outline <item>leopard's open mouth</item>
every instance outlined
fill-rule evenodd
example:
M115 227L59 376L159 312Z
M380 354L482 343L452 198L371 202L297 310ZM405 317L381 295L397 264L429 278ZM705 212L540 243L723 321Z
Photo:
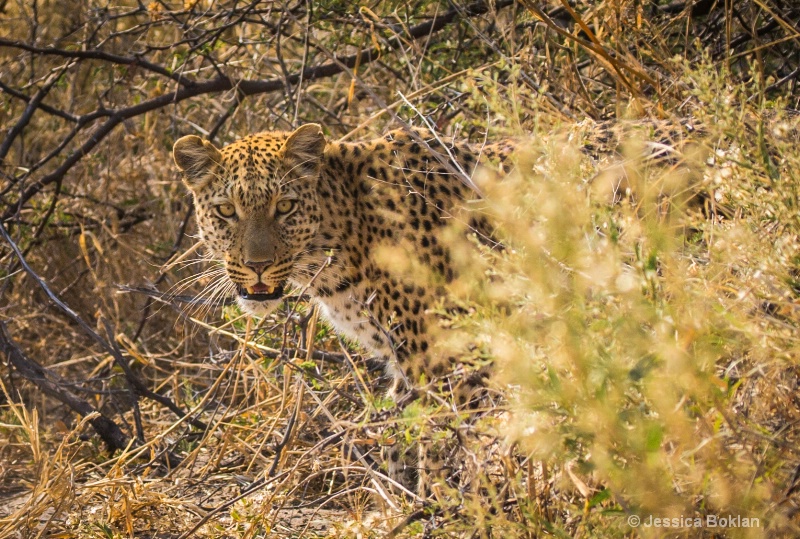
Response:
M266 285L262 283L258 283L252 286L246 288L238 285L238 291L241 298L250 301L262 301L277 300L282 298L284 294L285 282L276 286Z

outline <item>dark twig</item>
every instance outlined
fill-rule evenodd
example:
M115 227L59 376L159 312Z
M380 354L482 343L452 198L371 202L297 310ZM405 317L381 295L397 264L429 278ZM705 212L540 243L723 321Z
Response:
M184 86L193 84L193 81L168 70L160 65L152 63L144 59L141 54L135 53L131 56L123 56L99 50L66 50L53 47L37 47L23 42L0 38L0 47L15 48L38 55L50 55L76 59L84 59L99 60L115 64L133 66L137 66L170 79Z
M294 409L286 425L283 437L276 447L273 462L267 474L268 479L274 477L281 459L283 453L292 438L294 428L301 406L302 398L298 398ZM302 393L302 382L299 387Z
M75 116L41 102L39 102L37 106L46 113L59 117L70 122L77 122L78 118ZM34 98L27 95L7 85L2 81L0 81L0 91L8 94L29 104Z
M235 300L230 297L210 302L205 298L189 295L163 293L152 288L118 285L117 288L122 292L142 294L150 298L166 303L181 303L191 305L200 305L225 306L235 304Z
M28 124L44 98L58 81L61 76L69 66L63 66L57 73L53 73L47 82L30 100L22 115L17 122L9 131L6 137L0 145L0 161L4 161L13 143L16 138Z
M399 533L408 526L414 522L424 518L430 514L430 509L426 507L413 512L409 515L389 532L385 537L391 539L398 536Z
M139 390L139 385L134 381L138 381L124 357L122 357L121 351L116 343L112 329L107 320L102 320L108 340L117 352L115 356L115 363L123 370L128 391L127 392L131 399L133 408L134 420L137 440L141 444L145 444L145 439L144 430L141 419L141 411L139 405L139 397L141 393ZM123 358L121 362L117 361L117 357Z

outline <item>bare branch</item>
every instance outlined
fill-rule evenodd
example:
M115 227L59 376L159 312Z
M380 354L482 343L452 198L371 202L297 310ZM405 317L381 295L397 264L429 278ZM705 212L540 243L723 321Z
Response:
M0 38L0 47L14 48L41 55L50 55L75 59L81 59L100 60L114 64L136 66L171 79L181 85L190 85L194 82L157 64L147 61L142 54L135 53L131 56L122 56L95 49L91 50L68 50L51 47L37 47L23 42Z

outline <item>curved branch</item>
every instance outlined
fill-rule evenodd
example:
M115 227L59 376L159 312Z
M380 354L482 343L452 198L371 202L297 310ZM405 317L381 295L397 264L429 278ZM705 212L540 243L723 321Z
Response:
M99 50L69 50L52 47L36 47L23 42L0 38L0 47L14 48L35 54L56 56L77 59L100 60L114 64L139 66L148 71L167 77L184 86L195 84L192 80L188 79L157 64L152 63L144 59L141 54L135 53L131 56L123 56Z
M40 102L36 105L44 111L50 114L61 118L70 122L78 122L78 117ZM33 98L7 85L2 81L0 81L0 92L9 94L11 96L24 101L29 104Z
M56 72L52 74L46 83L30 100L22 115L14 126L9 130L8 134L0 146L0 161L3 161L8 153L14 140L22 131L29 122L38 108L41 102L44 98L58 81L60 77L66 70L69 66L64 66Z

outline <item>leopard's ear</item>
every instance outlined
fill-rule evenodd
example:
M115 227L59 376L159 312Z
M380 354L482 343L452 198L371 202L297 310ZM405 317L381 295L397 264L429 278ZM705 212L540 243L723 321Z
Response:
M173 157L178 169L184 174L184 181L190 189L199 189L215 176L210 172L213 166L221 162L222 156L218 149L211 143L192 134L181 138L176 141L173 148Z
M299 127L289 135L282 149L286 167L301 174L312 174L317 171L327 143L320 124L306 124Z

